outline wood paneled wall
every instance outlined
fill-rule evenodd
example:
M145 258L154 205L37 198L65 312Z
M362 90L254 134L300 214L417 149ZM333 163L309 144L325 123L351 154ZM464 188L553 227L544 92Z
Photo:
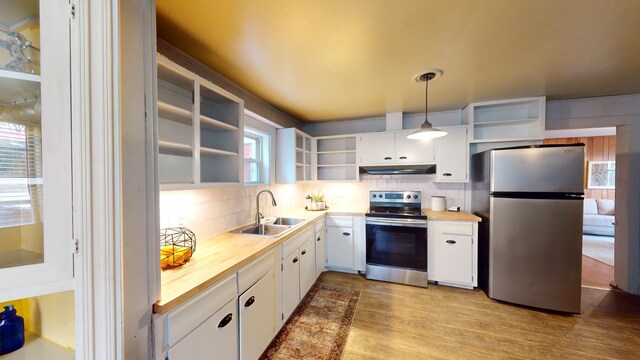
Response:
M586 146L586 161L615 161L616 149L616 136L598 136L596 137L559 138L553 139L545 139L543 144L565 144L584 143ZM594 190L586 188L587 163L585 163L585 198L608 199L615 199L615 190Z

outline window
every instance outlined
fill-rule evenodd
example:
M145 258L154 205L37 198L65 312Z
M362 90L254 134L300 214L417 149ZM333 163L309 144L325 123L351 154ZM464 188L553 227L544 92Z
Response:
M0 121L0 227L9 227L40 222L42 198L41 135L39 126L27 125Z
M244 143L243 156L244 160L243 173L244 185L255 185L268 184L275 180L275 149L276 125L267 119L250 111L245 108L244 121Z
M261 176L262 171L262 144L261 137L250 130L245 129L244 140L244 184L258 184L263 183L264 176Z

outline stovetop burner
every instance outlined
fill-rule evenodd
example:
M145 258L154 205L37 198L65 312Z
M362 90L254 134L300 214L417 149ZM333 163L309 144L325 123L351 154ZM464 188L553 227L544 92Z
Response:
M391 192L381 191L370 191L370 207L365 216L370 217L398 218L417 219L427 219L426 215L421 211L421 192L417 191Z

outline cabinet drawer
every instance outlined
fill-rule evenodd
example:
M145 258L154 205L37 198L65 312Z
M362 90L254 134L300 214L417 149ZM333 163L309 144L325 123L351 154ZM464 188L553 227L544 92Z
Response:
M255 260L251 263L238 271L238 292L241 294L263 277L266 273L274 267L273 250L272 250Z
M307 240L315 235L314 231L312 226L310 226L299 234L286 241L282 246L282 259L288 257L292 252L296 250Z
M238 336L237 307L236 300L233 299L217 312L204 321L202 324L168 351L167 357L172 360L207 360L213 357L221 359L238 359Z
M349 228L353 227L353 217L351 216L328 216L326 222L326 226L339 227L349 227Z
M473 233L473 224L468 222L442 222L441 226L441 230L443 234L449 234L466 235L471 236Z
M229 277L211 286L201 294L183 304L175 310L169 312L166 317L167 339L167 344L170 348L210 317L231 300L237 298L237 292L236 273Z

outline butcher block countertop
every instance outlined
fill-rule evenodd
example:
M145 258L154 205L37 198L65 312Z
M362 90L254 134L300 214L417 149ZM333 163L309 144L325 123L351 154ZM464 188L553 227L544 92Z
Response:
M303 209L289 212L279 215L285 217L305 218L304 222L293 230L279 237L265 237L252 235L234 234L226 232L198 241L194 256L184 265L175 269L163 270L161 276L161 299L153 305L153 312L161 314L170 311L215 283L225 278L304 230L327 213L332 215L363 216L366 212L367 208L336 208L325 211L307 211ZM430 220L465 221L480 222L480 218L468 212L431 211L430 209L422 209Z
M328 211L307 211L302 209L279 215L288 217L305 218L304 222L293 230L278 237L267 237L241 234L223 233L197 241L197 246L193 256L186 264L178 268L162 271L161 278L161 299L153 305L153 312L162 314L171 310L207 288L211 285L225 278L302 231L319 219L325 216ZM329 212L334 215L364 215L367 209L330 209Z
M471 213L464 211L457 212L443 211L433 211L429 209L422 209L427 216L428 220L435 220L458 221L481 222L481 218Z

